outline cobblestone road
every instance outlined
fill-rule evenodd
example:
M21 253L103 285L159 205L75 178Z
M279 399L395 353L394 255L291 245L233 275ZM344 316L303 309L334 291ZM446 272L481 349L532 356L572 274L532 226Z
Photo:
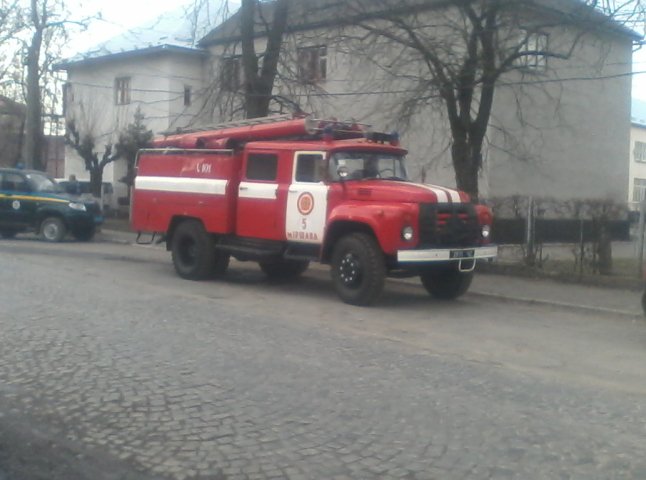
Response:
M1 304L0 395L3 419L26 419L54 432L81 451L98 452L130 467L144 478L243 480L280 479L430 479L645 478L646 400L646 328L625 321L602 318L583 319L575 314L467 298L453 305L438 304L410 286L393 287L379 309L351 308L338 302L327 279L310 273L298 285L270 285L250 267L236 265L226 281L191 283L175 277L165 252L132 246L67 244L55 246L19 240L0 244ZM566 342L556 349L548 344Z

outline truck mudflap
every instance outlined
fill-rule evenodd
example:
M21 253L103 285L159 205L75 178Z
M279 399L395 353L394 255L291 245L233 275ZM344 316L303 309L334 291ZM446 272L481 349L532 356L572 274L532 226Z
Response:
M484 259L495 258L497 255L498 247L494 245L489 245L484 247L443 249L404 250L397 251L397 261L404 264L409 263L441 262Z

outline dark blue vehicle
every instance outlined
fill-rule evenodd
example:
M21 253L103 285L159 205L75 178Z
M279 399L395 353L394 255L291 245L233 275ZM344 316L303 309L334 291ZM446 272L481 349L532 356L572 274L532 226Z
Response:
M54 180L42 172L7 168L0 168L0 235L4 238L12 238L18 233L30 231L38 233L46 241L57 242L62 240L69 231L77 240L88 241L93 238L97 227L104 222L100 206L96 201L83 199L81 197L67 194Z

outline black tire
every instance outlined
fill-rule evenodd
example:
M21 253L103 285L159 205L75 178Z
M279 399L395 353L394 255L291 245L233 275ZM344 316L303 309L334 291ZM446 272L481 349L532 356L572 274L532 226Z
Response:
M457 298L466 293L473 279L473 272L460 272L457 268L453 267L445 267L429 269L423 272L420 276L423 285L429 294L438 299L445 300L452 300Z
M41 236L45 241L52 242L61 242L67 233L67 229L62 219L58 217L46 217L42 222L40 226L40 232Z
M94 237L97 229L93 226L86 228L77 230L72 232L72 234L76 240L87 242L91 241Z
M0 236L5 239L11 239L15 237L18 232L14 230L7 229L5 230L0 230Z
M269 278L274 279L286 280L296 278L305 272L309 266L309 261L301 260L276 260L278 261L264 262L259 263L261 269Z
M334 247L332 255L331 268L332 279L337 293L343 301L349 304L361 306L367 306L373 304L379 296L383 289L386 272L384 257L376 241L372 236L362 233L354 233L341 238Z
M216 255L213 237L206 231L201 223L195 220L188 220L181 223L177 228L173 235L172 242L172 259L176 272L183 278L193 280L202 280L211 276L214 271Z

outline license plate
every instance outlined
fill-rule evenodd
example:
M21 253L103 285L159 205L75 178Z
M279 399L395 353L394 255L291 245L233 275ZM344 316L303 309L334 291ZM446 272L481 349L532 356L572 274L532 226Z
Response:
M450 258L452 259L456 259L473 258L476 252L472 249L468 250L454 250L450 251Z

